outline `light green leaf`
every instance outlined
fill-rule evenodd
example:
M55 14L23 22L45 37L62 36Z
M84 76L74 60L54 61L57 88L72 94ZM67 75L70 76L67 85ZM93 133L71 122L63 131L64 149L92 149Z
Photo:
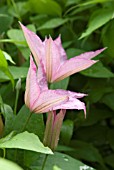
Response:
M0 169L3 170L24 170L22 168L15 163L10 161L11 160L3 159L5 158L0 158Z
M53 168L53 170L62 170L62 169L55 165Z
M2 51L0 49L0 69L11 81L13 88L14 86L14 80L12 75L8 68L8 65L4 55Z
M90 0L89 1L82 3L79 4L79 6L84 6L98 3L102 3L111 1L113 0L91 0L93 1Z
M3 42L8 42L13 43L19 47L21 46L26 47L27 47L27 44L23 33L22 30L18 29L11 29L9 30L8 30L7 34L10 39L4 39L0 41ZM36 32L35 26L31 24L26 26L28 27L27 28L34 32Z
M24 36L22 31L18 29L12 29L8 30L7 34L8 36L12 41L14 43L17 45L20 45L27 46ZM17 35L18 35L18 36L17 37Z
M68 21L68 18L64 19L60 18L53 18L55 19L51 19L46 22L41 26L38 28L38 30L47 29L55 28L62 25Z
M28 4L31 11L32 12L38 13L41 14L48 14L54 16L61 16L62 10L60 6L56 1L52 0L29 0L29 3Z
M26 67L21 67L9 66L9 68L8 66L9 70L11 73L13 77L13 79L26 78L27 72L28 72L28 68ZM0 81L2 82L10 80L10 78L5 75L1 70L0 73Z
M16 64L15 63L12 59L11 56L7 53L8 52L2 51L6 59L7 60L9 60L12 64Z
M101 10L96 10L91 17L89 22L88 25L88 26L87 30L83 33L82 34L80 38L78 39L81 39L91 34L91 33L105 24L109 21L114 18L114 11L111 9L99 9Z
M34 133L30 133L26 131L25 132L15 135L15 136L8 140L3 142L4 143L0 142L0 148L15 148L27 150L38 152L48 154L53 154L51 150L47 147L44 147L44 146L40 141L37 135L33 134Z
M100 78L109 78L114 77L114 74L109 70L105 67L103 65L101 62L98 62L89 68L85 70L80 72L82 74L89 77Z

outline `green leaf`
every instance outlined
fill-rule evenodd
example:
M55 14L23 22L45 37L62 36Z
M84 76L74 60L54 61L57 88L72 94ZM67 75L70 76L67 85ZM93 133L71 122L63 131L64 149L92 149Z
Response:
M5 135L12 131L11 126L11 122L13 122L14 117L15 119L15 114L14 116L12 108L8 105L4 104L3 108L4 108L2 112L4 116L5 120L4 134L3 132L4 136Z
M55 166L54 165L53 170L63 170L57 166Z
M16 29L10 29L10 31L9 29L7 33L8 37L12 40L12 42L16 44L16 45L27 46L24 36L22 30ZM18 36L17 37L17 35L18 35Z
M68 77L58 82L53 83L50 85L50 89L62 89L66 90L67 89L70 77Z
M113 103L114 99L114 92L112 93L111 93L104 95L101 101L102 102L105 104L114 111L114 101Z
M114 42L114 37L113 39L114 35L114 20L110 21L112 22L108 22L110 23L106 25L106 26L101 33L102 33L102 40L105 47L108 47L105 52L110 56L113 58L114 58L114 50L113 46Z
M5 14L0 14L0 34L8 30L8 29L12 23L13 22L13 18L12 17Z
M45 170L53 170L54 165L55 166L59 167L59 169L66 170L71 170L69 169L74 170L81 170L81 168L86 168L87 170L91 170L91 168L89 166L87 166L81 162L65 154L61 153L59 153L55 152L54 155L51 156L50 154L47 158L47 159L44 169ZM35 164L31 166L31 169L34 170L38 170L42 168L37 166L39 165ZM92 168L93 170L95 169Z
M12 75L9 69L8 70L8 65L4 55L2 51L0 49L0 69L11 81L13 88L14 86L14 80Z
M61 140L62 140L64 144L68 145L71 139L73 132L73 121L72 120L68 120L68 119L64 121L61 129Z
M0 169L3 170L25 170L23 169L18 165L16 163L12 162L9 160L2 158L0 158Z
M37 0L39 1L35 0L29 0L29 3L28 4L31 11L32 12L42 14L48 14L54 16L61 16L62 11L60 6L56 1L50 0Z
M6 42L4 41L13 43L18 47L27 47L27 44L23 33L22 30L18 29L11 29L7 31L7 34L10 39L6 39L2 40L2 42ZM31 31L36 32L35 26L31 24L26 26L28 27L26 28L29 28Z
M106 156L105 159L106 164L107 164L113 168L114 168L114 152L113 154Z
M82 34L80 38L81 39L91 34L91 33L105 24L110 20L113 19L113 11L110 7L109 9L104 9L96 10L92 15L88 24L88 26L87 30L83 33Z
M7 60L11 62L12 64L16 64L15 63L12 59L11 56L7 53L8 52L2 51L6 59Z
M111 147L114 151L114 128L110 130L109 129L108 135L108 139Z
M72 155L73 155L78 159L82 159L87 161L96 162L101 163L99 164L103 165L103 160L99 152L93 145L82 141L76 140L72 140L70 144L70 146L74 148L74 152L73 150Z
M109 78L114 77L114 74L105 67L103 65L101 62L98 62L89 68L85 70L80 72L81 74L89 77L98 78Z
M91 0L93 1L90 0L84 3L79 4L79 6L84 6L92 4L101 3L112 1L113 0Z
M28 68L26 67L21 67L9 66L9 70L11 73L13 77L13 79L26 78L28 70ZM3 72L0 71L0 81L2 82L10 80L10 78L6 76Z
M46 29L50 29L58 27L62 25L68 21L68 18L63 19L61 18L53 18L55 19L51 19L46 22L37 29L39 30Z
M12 117L12 118L9 117L10 115L9 116L7 115L8 116L7 120L6 124L7 122L7 125L5 129L5 133L6 131L5 135L11 132L11 131L15 131L22 132L24 130L28 130L26 131L31 132L39 136L40 139L44 138L43 137L44 130L43 115L41 114L32 114L32 115L29 121L28 122L27 126L25 127L26 122L30 115L30 112L28 108L24 105L23 105L21 109L17 115Z
M53 154L51 150L47 147L44 147L44 146L40 141L38 137L38 136L35 135L35 134L27 132L26 130L25 132L15 135L15 136L8 140L3 142L4 143L0 142L0 148L16 148L20 149L29 150L42 153L49 154Z

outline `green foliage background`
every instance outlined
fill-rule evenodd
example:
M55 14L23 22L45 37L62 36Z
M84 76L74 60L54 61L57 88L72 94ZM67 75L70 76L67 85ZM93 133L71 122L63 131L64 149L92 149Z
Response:
M75 110L68 110L61 131L61 135L58 148L57 149L58 153L56 153L54 157L50 156L45 168L45 170L52 170L50 163L54 162L58 167L54 166L53 170L60 169L67 170L70 166L70 169L74 170L78 163L74 161L79 160L88 165L98 170L114 170L114 1L112 0L14 0L1 0L0 3L0 80L0 90L1 100L0 98L2 120L4 124L4 129L3 136L7 135L11 132L15 130L19 133L27 117L27 109L24 105L24 101L25 81L29 64L29 56L30 52L19 25L18 21L20 21L30 29L38 34L43 41L46 36L50 35L54 38L61 34L62 42L69 58L78 55L82 52L96 50L104 47L108 47L104 52L95 58L98 62L90 68L74 75L58 83L52 84L50 88L54 89L59 88L72 90L73 91L86 93L89 95L83 99L86 103L87 109L87 116L86 120L83 113ZM6 156L6 158L18 163L22 167L26 170L38 170L42 162L43 156L35 152L18 150L18 156L15 157L13 153L17 152L12 149L8 149ZM44 131L43 116L41 115L33 115L26 129L29 132L31 132L38 136L42 140ZM19 97L17 111L17 115L14 116L13 111L15 102L16 94L15 84L19 78L21 78L22 84L19 93ZM61 158L63 152L64 154L64 160ZM68 160L69 163L63 163ZM4 145L0 145L2 149Z

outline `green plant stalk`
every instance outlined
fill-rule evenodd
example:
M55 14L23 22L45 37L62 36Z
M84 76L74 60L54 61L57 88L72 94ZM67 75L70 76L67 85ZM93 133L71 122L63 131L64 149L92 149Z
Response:
M13 6L19 20L19 21L23 21L22 20L19 13L18 6L17 8L16 4L14 0L11 0L11 2Z
M17 88L16 92L16 96L14 108L14 114L15 116L17 111L17 107L19 96L19 90Z
M32 113L31 111L22 129L22 133L24 131L32 115Z
M46 154L43 162L42 169L40 170L44 170L45 165L47 160L48 155Z
M6 154L6 148L3 148L3 158L5 158Z

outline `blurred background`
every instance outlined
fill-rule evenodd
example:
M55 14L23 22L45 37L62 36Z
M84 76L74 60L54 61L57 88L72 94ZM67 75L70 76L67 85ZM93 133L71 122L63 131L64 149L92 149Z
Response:
M50 88L54 89L59 88L64 89L68 89L72 91L87 93L89 95L83 99L87 107L87 116L85 120L83 111L81 112L72 110L67 112L62 128L58 151L66 153L74 158L82 161L88 165L100 170L114 170L114 1L112 0L0 0L0 50L1 48L0 57L3 53L7 61L7 62L0 60L0 94L3 102L13 107L15 102L15 90L12 90L12 86L21 76L22 82L22 87L19 96L18 109L19 111L24 102L25 79L29 65L29 56L30 52L18 22L20 21L31 30L35 32L43 41L46 36L51 35L54 40L59 34L61 37L63 46L66 51L68 58L73 57L87 51L92 51L106 47L108 48L101 54L94 59L99 60L95 65L60 82L52 84Z

